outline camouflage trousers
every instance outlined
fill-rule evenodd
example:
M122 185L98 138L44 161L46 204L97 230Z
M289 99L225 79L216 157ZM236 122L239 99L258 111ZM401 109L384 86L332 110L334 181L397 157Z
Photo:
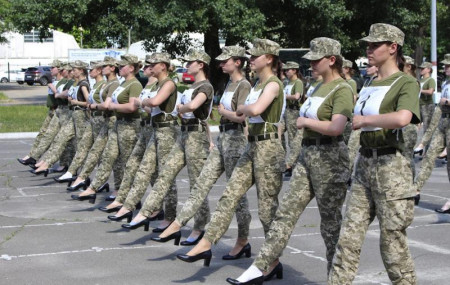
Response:
M193 189L197 178L200 174L209 152L209 143L205 130L200 131L183 131L172 148L167 158L163 163L161 170L152 191L148 195L140 212L145 216L149 216L154 212L160 209L164 198L170 190L170 186L173 182L177 175L185 165L187 166L190 184L190 189ZM206 198L200 208L194 217L194 226L193 230L202 231L209 220L210 215L208 201Z
M125 168L125 172L116 196L116 201L122 204L125 200L132 186L140 165L142 161L147 147L150 140L152 139L154 131L153 127L149 124L145 124L147 125L142 126L136 143L130 156L126 164ZM153 174L149 176L154 176Z
M352 124L351 122L347 122L345 126L344 131L342 135L343 135L345 144L348 145L349 140L352 132Z
M350 166L350 173L352 173L354 168L355 160L357 156L359 148L360 148L360 137L361 131L359 128L358 130L354 130L352 131L347 145L348 145L348 149Z
M225 132L221 132L218 138L216 146L210 153L206 162L194 186L191 190L190 194L181 211L177 216L176 220L183 226L195 215L215 183L224 171L228 180L231 176L232 172L240 156L243 152L247 142L246 138L241 130L229 130ZM249 234L249 228L251 220L251 216L246 195L244 194L238 203L236 210L236 217L238 225L238 238L246 239Z
M60 157L60 162L59 160L60 165L69 166L75 154L75 138L73 138L67 143L70 145L63 153ZM58 116L59 120L59 125L58 132L62 125L64 125L72 118L71 114L72 112L70 111L68 106L64 105L60 105L56 110L56 115ZM56 137L57 133L53 136ZM54 140L54 138L51 139Z
M299 116L299 111L293 109L287 108L285 109L284 118L284 122L285 128L288 134L288 144L289 148L292 148L292 143L297 133L297 119Z
M427 129L424 133L422 137L421 142L424 146L428 146L429 142L430 143L432 136L436 129L438 125L441 118L442 112L440 107L438 105L434 110L430 123L430 124Z
M116 199L116 202L123 203L126 208L130 210L136 209L136 205L143 197L149 185L156 186L157 178L159 178L159 173L162 173L164 164L168 160L170 151L176 142L179 135L179 127L174 125L169 127L154 128L153 134L146 147L143 157L135 175L133 183L129 191L125 193L125 191L120 191ZM178 201L175 179L174 177L168 185L167 195L163 197L165 206L165 219L168 221L173 221L176 216L176 209ZM162 202L159 209L162 208Z
M417 126L413 124L409 124L402 129L402 130L404 142L404 146L405 148L403 154L405 157L410 159L411 170L413 179L414 181L415 175L415 171L414 152L414 148L416 144L418 135L417 134Z
M53 142L47 151L43 156L41 160L45 162L48 166L52 165L59 160L64 151L71 151L73 145L68 142L73 138L75 138L77 146L80 142L86 126L85 122L87 118L84 110L75 110L71 113L72 120L69 119L65 125L61 125L60 131L58 133Z
M28 156L33 158L37 160L44 153L46 149L41 152L41 151L42 150L38 149L41 142L47 131L49 125L55 114L55 110L49 109L47 115L42 124L37 136L34 141L31 149L28 155Z
M434 104L429 104L425 105L420 105L420 112L422 123L423 121L423 125L422 127L423 133L425 133L429 127L433 113L433 112L435 108Z
M326 248L326 255L329 271L339 236L342 218L342 207L345 200L347 188L347 182L350 177L348 153L348 149L344 142L335 142L330 145L310 146L304 147L291 177L289 190L284 196L271 225L265 241L253 265L266 272L273 261L280 257L286 246L300 216L312 199L316 197L321 220L320 229Z
M122 120L116 120L116 122L112 132L109 133L107 142L101 158L100 164L93 180L89 187L95 191L106 183L114 167L114 180L115 188L118 189L122 180L126 163L132 151L137 140L137 135L140 129L139 120L126 121Z
M105 118L104 124L100 130L91 148L88 153L88 154L81 171L79 175L80 178L85 179L91 174L95 167L95 166L99 164L102 155L105 149L106 144L108 140L109 134L116 131L114 129L116 121L116 116L111 116L113 117ZM70 172L72 174L76 174L71 172Z
M85 121L85 129L81 138L80 142L77 147L75 155L68 169L69 173L73 174L77 173L78 169L82 166L94 142L94 140L98 135L101 129L105 123L105 118L102 116L92 116L89 120Z
M421 191L425 183L430 176L435 165L435 160L438 155L447 147L447 160L450 160L450 118L441 118L439 125L436 131L435 131L428 150L425 155L422 161L421 168L415 180L414 187L417 191ZM447 172L450 182L450 164L447 162Z
M411 191L412 178L410 166L410 160L397 151L397 153L368 158L360 154L355 166L355 173L344 219L331 270L329 274L328 284L352 284L358 269L361 249L368 227L377 216L380 227L380 246L381 256L390 279L393 284L416 284L414 263L411 257L407 242L406 229L412 223L414 215L414 199L415 191Z
M241 198L255 182L258 199L258 212L265 234L268 232L278 206L278 195L282 186L282 175L281 171L284 170L284 150L279 139L271 138L272 139L248 143L244 152L238 160L222 196L219 201L206 231L204 238L210 242L215 244L223 235L227 231L236 208Z
M298 159L302 149L303 129L297 129L297 132L290 146L289 154L287 157L286 162L287 166L291 167L294 166Z

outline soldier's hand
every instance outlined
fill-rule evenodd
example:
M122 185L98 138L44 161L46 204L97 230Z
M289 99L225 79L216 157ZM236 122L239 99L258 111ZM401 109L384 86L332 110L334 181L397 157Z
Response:
M306 127L306 124L309 119L305 117L299 117L297 120L297 127L298 129L302 129Z
M364 116L359 115L355 115L354 117L353 115L352 125L352 129L355 130L360 129L360 128L365 126L365 120Z

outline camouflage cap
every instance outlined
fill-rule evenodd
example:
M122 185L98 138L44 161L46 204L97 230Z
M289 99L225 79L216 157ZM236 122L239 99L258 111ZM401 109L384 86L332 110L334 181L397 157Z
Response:
M404 56L405 60L405 64L414 65L415 65L415 60L409 56Z
M101 61L91 61L89 65L90 70L91 69L102 68L103 64L103 62Z
M450 54L445 54L444 56L444 60L440 62L443 64L448 65L450 64Z
M127 65L131 65L140 63L140 61L137 56L136 56L132 54L124 54L126 55L121 55L121 59L122 60L118 61L118 65L122 66Z
M372 24L370 28L369 35L359 40L361 41L372 42L393 42L403 46L405 34L398 28L392 25L383 23L375 23L377 24Z
M309 60L317 60L321 59L326 56L337 55L341 55L341 44L336 40L330 38L324 37L314 38L310 43L310 51L302 57Z
M432 65L433 67L432 63L428 62L424 62L418 67L421 68L428 68L432 69Z
M57 59L53 60L49 65L52 67L54 67L61 68L63 64L63 62Z
M257 38L252 41L253 47L245 52L253 56L260 56L264 54L269 54L277 56L279 56L280 46L279 44L273 41L266 39L262 39Z
M201 61L209 65L211 59L209 55L205 52L200 50L193 49L189 49L187 53L181 60L188 62L195 61Z
M69 62L63 62L61 66L61 69L68 70L68 71L72 70L72 68Z
M148 58L146 54L145 62L149 64L161 63L162 62L169 64L170 64L170 55L167 53L154 53L150 56Z
M350 60L344 59L343 62L343 68L352 68L353 64Z
M118 64L118 60L113 57L109 56L105 56L102 62L101 63L102 66L116 66L117 68Z
M283 64L282 68L283 70L294 69L299 69L299 64L297 62L291 61L289 61L284 64Z
M77 60L71 63L70 64L72 68L86 69L88 68L88 64L80 60Z
M235 46L224 46L222 49L222 53L218 56L215 59L219 61L223 61L227 60L232 57L245 57L245 50L243 47Z

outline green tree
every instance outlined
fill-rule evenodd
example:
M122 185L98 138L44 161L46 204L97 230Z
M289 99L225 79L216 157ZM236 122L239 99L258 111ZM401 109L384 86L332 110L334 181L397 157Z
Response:
M5 43L9 40L4 36L2 34L11 30L11 26L7 18L7 16L9 13L10 5L9 1L5 0L0 0L0 43Z

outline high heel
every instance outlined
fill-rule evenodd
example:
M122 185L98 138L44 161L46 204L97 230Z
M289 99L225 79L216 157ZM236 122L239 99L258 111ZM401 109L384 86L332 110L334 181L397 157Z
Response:
M161 233L165 231L170 225L169 223L169 225L163 228L158 228L158 227L153 229L152 232L155 233Z
M129 230L133 230L138 228L142 226L144 226L144 231L149 231L149 226L150 218L146 218L138 223L133 225L130 224L131 220L126 224L122 224L122 228L129 229Z
M98 208L100 211L108 213L117 212L123 207L121 206L117 206L113 208L101 207Z
M89 200L89 203L94 204L96 199L96 194L89 194L91 195L86 195L82 196L78 195L71 195L72 199L80 201Z
M173 239L174 239L174 245L179 245L181 237L181 231L177 231L166 237L160 238L162 237L152 237L151 240L162 243L164 243Z
M258 285L263 284L264 278L264 276L260 276L258 277L245 282L241 282L235 279L229 278L226 279L226 280L229 284L238 285Z
M69 183L68 186L69 187L71 182L75 181L77 177L75 176L74 176L70 178L60 179L61 175L60 177L57 177L53 178L55 182L62 183Z
M186 241L181 242L181 245L184 246L192 246L197 244L203 237L205 232L203 230L200 235L197 238L197 239L191 242L186 240Z
M66 189L71 192L76 191L81 188L83 188L85 191L90 184L90 182L91 182L89 177L82 181L76 185L67 187Z
M132 219L133 215L133 212L131 211L126 213L121 216L111 215L107 217L109 220L116 221L120 221L125 218L127 218L127 223L130 223Z
M179 254L178 253L177 258L185 262L191 263L199 260L204 259L204 265L205 267L209 267L212 256L212 254L211 250L206 250L208 251L205 251L193 256L185 255L187 254Z
M264 276L264 281L268 281L271 280L276 274L276 278L279 279L283 279L283 267L281 263L278 263L268 275Z
M244 253L245 255L245 257L250 258L251 256L251 246L248 242L240 251L238 254L234 255L227 254L222 257L223 260L234 260L239 259Z
M47 177L49 173L49 169L45 169L45 170L40 171L32 170L28 171L33 174L38 175L44 174L44 177Z
M104 184L100 187L98 188L96 192L98 193L104 191L102 190L106 190L106 192L109 192L110 191L109 184L110 183L106 183Z
M438 209L435 209L435 212L443 214L450 214L450 209L444 210L440 208L436 208Z
M35 169L40 168L34 164L29 164L28 166L34 170L37 170Z
M63 169L60 170L56 169L50 169L50 173L64 173L68 170L68 166L64 166Z
M414 198L414 204L417 205L419 204L420 198L420 194L417 194Z
M106 197L105 200L106 201L113 201L117 198L116 197L115 195L110 195Z
M33 166L36 162L36 160L34 158L30 157L24 160L24 159L17 158L18 162L22 164L23 165L28 165L33 164Z

